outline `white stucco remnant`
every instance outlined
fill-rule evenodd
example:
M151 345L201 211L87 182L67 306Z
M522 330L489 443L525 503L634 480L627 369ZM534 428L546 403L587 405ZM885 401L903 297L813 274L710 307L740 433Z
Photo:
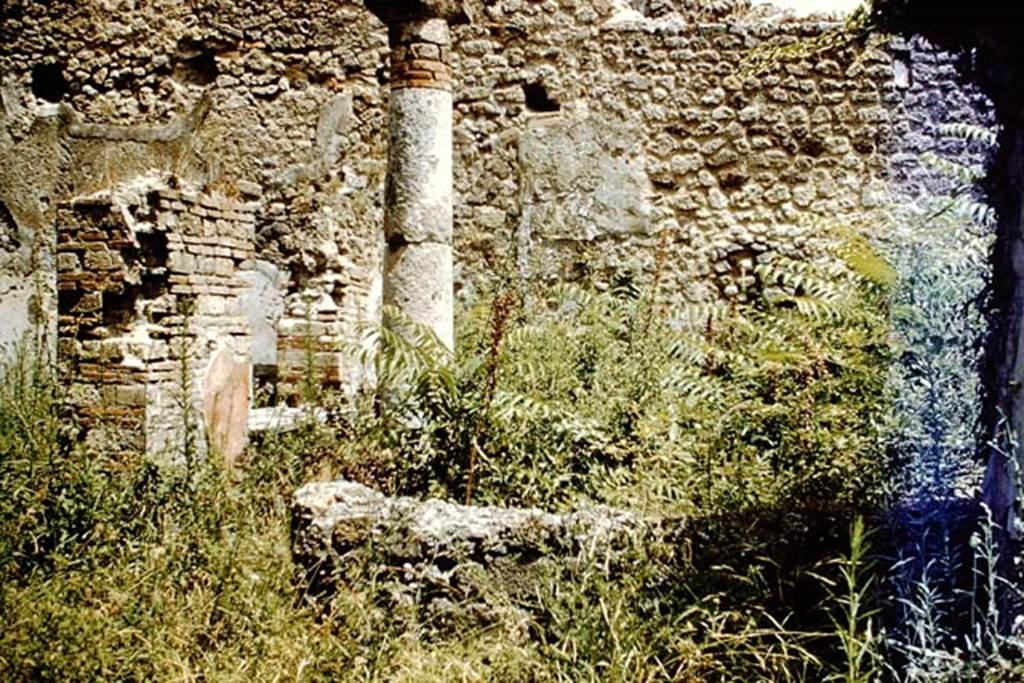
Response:
M832 15L839 14L849 14L862 4L864 0L758 0L757 4L771 5L779 8L791 10L797 15L804 16L818 14Z
M388 250L385 261L384 299L390 304L395 306L413 322L424 325L436 334L437 338L449 349L454 348L454 307L452 282L453 278L453 255L451 245L423 242Z

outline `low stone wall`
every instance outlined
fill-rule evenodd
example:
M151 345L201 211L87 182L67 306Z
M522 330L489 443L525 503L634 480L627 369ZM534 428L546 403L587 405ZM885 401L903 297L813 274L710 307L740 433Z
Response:
M58 277L58 360L71 396L70 406L91 441L105 448L143 451L175 458L190 453L198 455L212 449L231 459L240 455L245 443L245 426L250 396L249 328L237 301L246 284L238 274L253 257L253 206L210 197L162 189L128 201L109 193L74 200L58 209L57 257Z
M606 569L616 563L608 563L637 541L655 535L663 539L683 525L642 518L631 512L600 506L560 515L533 509L465 506L434 499L392 498L352 481L310 483L296 493L293 502L293 550L296 561L304 568L313 594L321 594L356 578L360 567L370 563L383 581L389 582L393 600L399 603L416 603L436 613L472 615L486 619L497 607L487 601L488 588L498 586L512 594L527 595L543 571L558 562L601 561Z

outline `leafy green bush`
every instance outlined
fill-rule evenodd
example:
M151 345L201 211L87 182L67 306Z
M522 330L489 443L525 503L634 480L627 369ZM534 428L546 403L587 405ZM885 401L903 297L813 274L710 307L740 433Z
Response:
M929 156L923 160L948 180L948 195L893 211L882 248L901 277L893 292L893 336L896 353L889 382L895 394L892 448L899 465L896 501L887 520L897 541L887 589L895 598L887 616L892 627L885 644L892 678L913 681L1014 680L1011 661L1024 655L1017 628L999 606L1021 602L1020 589L1000 574L997 557L1009 565L1011 548L1000 547L990 513L977 503L982 476L982 426L983 389L979 372L985 337L985 298L989 284L989 256L994 240L994 211L979 199L984 156L995 147L995 132L965 124L952 124L939 131L964 143L963 162Z
M651 556L637 562L633 576L608 581L576 571L561 577L547 597L527 610L542 616L538 639L574 653L550 664L570 680L599 680L616 670L619 676L710 680L782 680L825 675L836 652L823 602L830 596L814 573L845 547L847 525L859 511L875 509L888 496L891 395L886 388L890 355L888 296L894 273L862 240L853 235L814 265L779 258L760 267L747 303L673 307L626 276L610 289L562 284L523 298L504 289L464 313L454 358L426 332L389 311L389 325L369 328L362 347L380 350L373 358L378 389L338 401L324 433L330 476L344 475L395 493L438 496L484 503L566 508L583 501L625 506L654 515L689 518L687 548L649 548ZM621 673L621 661L602 664L597 643L637 635L638 653L622 656L653 667ZM621 634L611 632L607 611L620 604Z
M711 514L790 505L833 509L870 505L879 500L886 468L885 430L890 398L885 385L889 354L886 294L888 272L857 242L818 266L779 259L758 269L758 286L749 303L675 307L663 303L658 291L641 292L628 278L606 291L571 285L554 286L525 302L505 291L466 311L454 360L422 331L401 321L372 331L380 389L356 399L339 423L353 439L346 457L350 473L389 483L392 491L558 508L580 498L642 507L660 514Z

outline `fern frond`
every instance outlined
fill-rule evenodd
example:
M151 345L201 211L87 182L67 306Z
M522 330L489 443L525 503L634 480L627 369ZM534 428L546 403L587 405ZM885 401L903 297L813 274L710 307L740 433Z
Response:
M923 163L949 178L966 185L973 185L983 180L985 176L984 168L976 166L971 166L940 157L933 153L924 153L921 158Z
M953 200L952 211L959 217L980 227L991 227L996 224L997 216L995 208L982 202L976 200L968 196L961 196Z
M861 238L848 240L839 250L840 255L853 273L866 280L875 284L888 286L896 284L898 278L898 274L894 267L876 250L872 248L865 238Z
M954 123L939 125L938 130L939 135L960 139L972 143L976 143L991 149L996 147L998 143L998 131L993 129L983 127L967 123L958 122Z

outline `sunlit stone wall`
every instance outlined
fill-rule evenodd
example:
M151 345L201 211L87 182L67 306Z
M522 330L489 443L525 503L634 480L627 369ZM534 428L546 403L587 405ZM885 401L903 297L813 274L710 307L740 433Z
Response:
M776 64L763 73L744 68L752 49L813 39L837 24L741 0L544 0L503 0L472 4L473 23L453 27L450 63L454 109L454 275L457 298L471 298L500 278L544 283L569 277L607 281L628 271L649 279L659 244L667 250L661 286L682 302L745 297L756 264L780 255L813 258L836 224L871 224L887 206L942 191L942 179L920 163L924 151L959 158L967 148L936 135L938 124L955 121L988 122L986 101L963 82L971 63L908 42L858 44ZM385 27L359 3L234 0L135 3L91 1L72 4L8 2L0 37L0 310L11 323L0 328L0 340L9 341L28 325L34 296L29 275L52 277L54 263L45 250L59 202L114 186L155 170L180 178L184 185L255 203L257 271L274 274L259 286L278 290L266 328L283 332L280 347L296 359L307 320L324 326L316 351L339 380L356 371L350 362L330 355L361 321L376 319L382 295L389 47Z

